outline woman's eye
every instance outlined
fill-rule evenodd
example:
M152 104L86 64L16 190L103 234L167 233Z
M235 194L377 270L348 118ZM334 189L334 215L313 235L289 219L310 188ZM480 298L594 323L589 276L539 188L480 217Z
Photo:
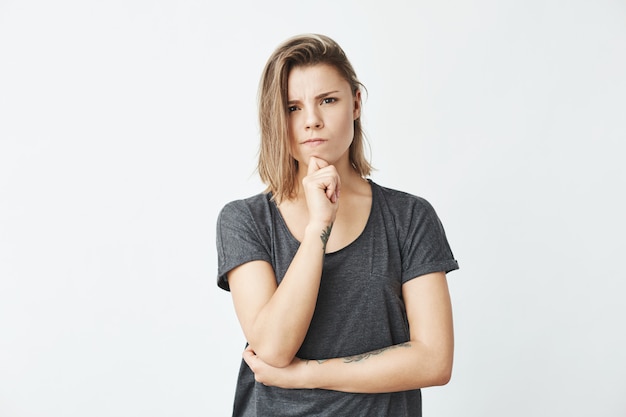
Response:
M289 106L288 109L288 113L291 113L297 110L297 107L295 106Z
M329 104L335 102L336 100L335 98L327 97L328 98L324 98L323 101L324 104Z

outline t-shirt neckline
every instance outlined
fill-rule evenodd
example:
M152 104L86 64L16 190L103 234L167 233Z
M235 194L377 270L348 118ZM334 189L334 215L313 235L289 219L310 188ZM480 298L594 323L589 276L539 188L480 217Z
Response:
M377 202L377 199L375 189L375 183L370 178L366 178L371 188L371 193L372 199L367 221L361 233L352 241L343 247L335 251L326 253L326 256L332 256L340 253L355 245L359 241L361 240L370 227L372 220L374 210L374 206ZM280 226L288 237L295 245L299 246L301 243L292 233L286 223L286 222L277 206L276 202L272 198L272 194L270 191L267 196L271 203L272 208L279 220Z

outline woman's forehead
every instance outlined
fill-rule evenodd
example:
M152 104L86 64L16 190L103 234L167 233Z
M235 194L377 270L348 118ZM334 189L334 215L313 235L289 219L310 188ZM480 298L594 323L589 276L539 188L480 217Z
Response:
M341 75L335 67L327 64L318 64L314 65L293 67L289 74L287 86L289 94L303 94L308 95L313 94L313 95L325 92L329 89L340 91L346 89L350 89L349 84Z

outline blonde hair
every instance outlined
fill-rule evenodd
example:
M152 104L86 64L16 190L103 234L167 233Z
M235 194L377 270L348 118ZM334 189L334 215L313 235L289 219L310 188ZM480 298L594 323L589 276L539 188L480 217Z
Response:
M272 192L274 198L279 202L286 198L293 198L297 190L296 177L297 179L298 162L291 156L287 117L288 101L287 95L288 78L291 70L295 67L326 64L335 68L350 85L354 97L364 85L360 83L352 66L342 48L331 38L318 34L303 34L291 38L279 45L267 61L260 80L258 98L260 133L261 140L257 170L262 181L267 187L267 192ZM349 151L350 163L359 174L364 177L370 174L373 168L365 156L364 145L366 140L359 117L354 122L354 136Z

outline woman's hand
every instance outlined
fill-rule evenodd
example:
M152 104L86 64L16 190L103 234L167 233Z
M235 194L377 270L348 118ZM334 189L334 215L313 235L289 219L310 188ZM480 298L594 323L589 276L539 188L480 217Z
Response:
M322 223L326 227L334 222L338 206L338 201L340 190L340 178L337 171L334 166L328 164L325 160L315 157L310 157L308 165L307 175L302 181L309 213L309 222L317 224Z
M305 375L304 373L307 362L296 357L288 366L281 368L274 367L266 363L256 355L249 345L245 350L242 356L245 361L254 373L256 381L268 386L273 386L288 389L303 388L307 388Z

